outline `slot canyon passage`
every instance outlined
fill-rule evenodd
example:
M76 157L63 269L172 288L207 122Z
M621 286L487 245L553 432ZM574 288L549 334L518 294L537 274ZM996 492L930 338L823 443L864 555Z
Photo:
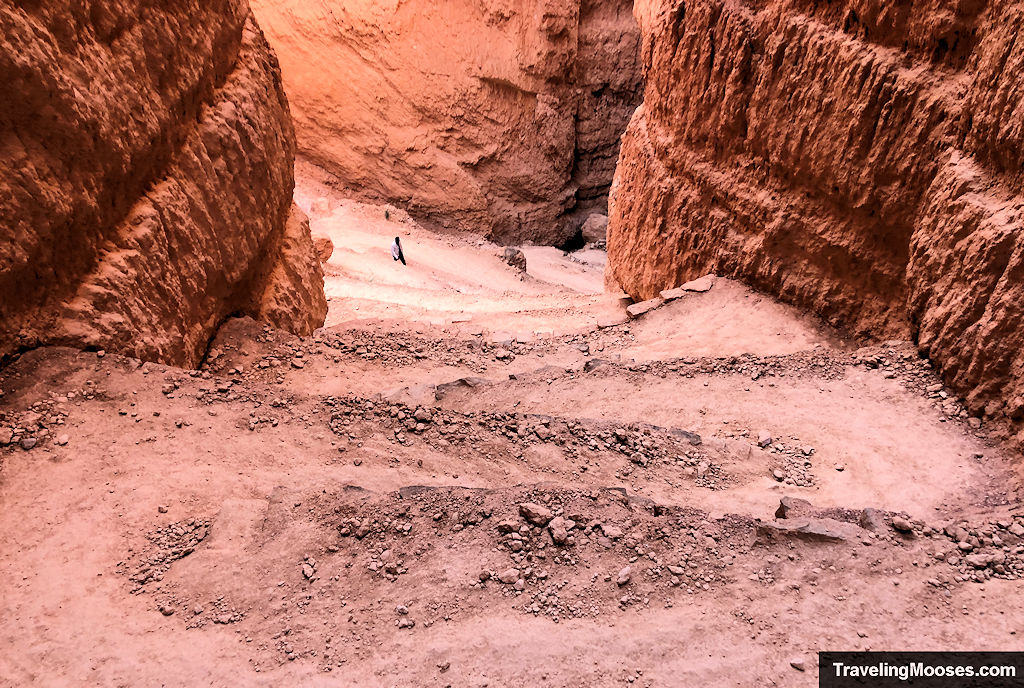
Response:
M0 1L0 208L0 685L817 686L819 650L1024 650L1024 508L1020 507L1024 408L1024 5L1006 0L880 3L875 0L533 0L430 3L418 0L212 0L176 3ZM398 236L408 264L393 261L388 245Z

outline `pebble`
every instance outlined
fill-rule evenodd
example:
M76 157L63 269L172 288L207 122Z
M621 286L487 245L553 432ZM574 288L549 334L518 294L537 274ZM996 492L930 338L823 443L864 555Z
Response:
M803 657L796 657L790 660L790 666L797 670L802 672L805 671L806 667L805 661Z
M630 566L627 566L619 571L616 581L617 585L621 587L629 583L631 579L631 574L632 574Z

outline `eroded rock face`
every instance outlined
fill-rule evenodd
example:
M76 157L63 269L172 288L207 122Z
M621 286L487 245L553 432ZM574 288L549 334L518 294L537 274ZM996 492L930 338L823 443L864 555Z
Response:
M243 0L220 0L156 6L135 0L77 5L49 0L32 4L0 2L0 91L0 141L4 163L0 176L0 357L45 342L95 347L175 364L197 364L217 326L230 314L265 315L276 324L304 334L321 325L326 311L320 263L292 258L312 248L307 225L287 221L292 212L294 135L277 62Z
M513 3L463 0L444 2L376 0L344 4L333 0L255 0L253 8L281 60L297 130L300 154L334 175L354 192L400 205L428 226L483 233L503 243L535 242L558 244L571 237L595 207L603 213L617 155L619 137L642 93L638 57L639 33L628 0L519 0Z
M638 0L635 11L642 30L646 94L625 135L610 204L609 263L619 284L639 300L709 272L737 277L863 334L913 336L975 411L1019 419L1024 415L1024 79L1023 7L1010 2L882 3L875 0L755 2Z

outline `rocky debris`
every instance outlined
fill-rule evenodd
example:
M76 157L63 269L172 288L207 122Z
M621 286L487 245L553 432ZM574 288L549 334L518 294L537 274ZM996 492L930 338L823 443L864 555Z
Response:
M192 518L174 522L146 534L147 545L119 566L134 585L132 592L137 594L142 592L147 584L160 581L173 563L191 554L208 535L211 527L211 521Z
M953 422L976 434L983 434L984 422L972 413L964 399L959 398L945 386L931 362L920 354L910 342L892 341L879 346L862 347L850 356L855 365L880 372L885 378L895 380L907 389L929 400L943 422Z
M505 247L503 254L503 261L510 266L522 272L526 272L527 268L527 263L525 255L521 249L513 247Z
M670 465L700 486L714 489L725 484L727 479L720 464L708 455L698 434L675 428L666 428L645 424L622 426L589 420L562 418L533 414L486 412L462 413L439 407L410 407L397 401L328 397L323 400L323 407L330 415L329 426L336 435L350 439L363 433L387 428L385 435L393 442L407 446L419 439L442 451L454 446L478 448L487 442L498 441L510 457L520 457L523 448L535 444L548 444L560 447L567 456L576 459L610 451L629 459L619 471L619 475L628 475L637 468L653 470ZM447 394L446 385L437 385L438 393ZM354 433L355 426L368 424L367 429ZM464 386L459 380L455 387Z
M64 395L55 395L50 398L35 402L28 408L22 411L4 410L0 409L0 447L18 447L24 451L29 451L48 443L57 445L66 444L70 441L70 436L65 433L55 433L67 423L69 414L68 403L76 399L95 399L95 390L90 382L84 389L71 391Z
M626 311L629 317L635 319L661 306L665 301L659 297L636 303L635 303L627 307Z
M772 437L770 433L762 430L758 435L757 445L769 453L772 460L771 475L776 481L797 487L810 487L816 483L811 457L815 452L814 448L807 445L800 445L799 440L795 438L791 438L792 443L785 443Z
M593 213L588 215L581 228L582 239L588 244L602 245L606 242L607 236L608 216L600 213Z

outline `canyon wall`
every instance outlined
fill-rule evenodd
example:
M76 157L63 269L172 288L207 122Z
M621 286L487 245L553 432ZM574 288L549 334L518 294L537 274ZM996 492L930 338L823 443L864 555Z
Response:
M0 358L25 348L49 343L99 348L180 365L196 365L218 325L229 315L247 314L299 333L310 333L326 316L322 269L314 256L307 223L292 203L294 134L277 62L244 0L153 4L136 0L71 4L48 0L30 3L0 1L0 142L3 164L0 174Z
M442 3L371 0L354 4L333 0L254 0L253 9L280 59L297 131L300 155L331 173L354 195L393 202L430 227L480 233L503 243L533 242L559 244L575 233L591 211L605 212L607 191L613 175L619 138L640 98L639 32L628 0L519 0L509 3L492 0L454 0Z
M642 30L646 93L625 134L610 203L609 260L614 277L631 296L642 299L710 271L739 278L857 332L880 337L912 335L977 414L1024 418L1024 51L1024 2L973 0L958 2L762 0L637 0L635 11Z

